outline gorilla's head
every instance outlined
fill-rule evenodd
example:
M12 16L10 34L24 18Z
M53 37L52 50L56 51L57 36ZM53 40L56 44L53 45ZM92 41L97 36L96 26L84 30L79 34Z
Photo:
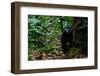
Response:
M72 32L72 28L70 27L65 27L64 30L65 33L71 33Z

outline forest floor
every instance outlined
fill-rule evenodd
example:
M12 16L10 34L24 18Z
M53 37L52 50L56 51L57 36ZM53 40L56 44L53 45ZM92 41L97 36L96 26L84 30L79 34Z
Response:
M29 60L48 60L61 59L73 59L82 58L86 58L87 56L79 52L81 51L77 48L71 48L65 55L62 50L55 51L47 53L45 52L36 51L32 51L29 55L28 61Z

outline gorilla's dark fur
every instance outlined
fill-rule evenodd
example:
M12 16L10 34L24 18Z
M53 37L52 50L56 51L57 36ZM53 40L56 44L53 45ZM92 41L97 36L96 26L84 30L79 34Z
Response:
M72 48L73 42L73 32L72 28L68 27L66 27L63 32L61 38L61 45L64 53L66 53L71 46Z

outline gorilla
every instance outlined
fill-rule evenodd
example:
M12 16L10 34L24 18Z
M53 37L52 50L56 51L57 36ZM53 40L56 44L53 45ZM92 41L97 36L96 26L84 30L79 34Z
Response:
M73 31L71 27L65 27L63 32L61 36L61 46L64 54L68 52L69 48L73 46Z
M88 50L87 46L89 45L87 45L88 43L87 39L88 41L88 26L87 28L88 23L86 22L88 22L88 18L83 17L85 18L78 17L75 17L73 18L72 27L65 27L62 33L61 38L61 46L64 54L66 54L69 50L71 47L79 48L80 49L80 53L81 52L87 56L88 54Z

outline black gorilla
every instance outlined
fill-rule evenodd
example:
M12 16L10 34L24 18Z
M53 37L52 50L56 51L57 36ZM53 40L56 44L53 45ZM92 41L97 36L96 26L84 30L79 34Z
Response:
M63 32L61 36L61 45L63 52L63 53L67 53L69 49L69 48L73 46L73 31L71 27L65 27Z
M80 52L83 52L81 53L87 56L88 54L88 50L87 45L88 47L87 43L88 45L88 26L87 28L88 22L88 18L84 17L85 18L81 17L83 18L79 17L75 17L73 18L72 27L65 27L63 32L61 36L61 45L63 52L63 53L67 53L70 48L73 47L81 49L80 50Z

